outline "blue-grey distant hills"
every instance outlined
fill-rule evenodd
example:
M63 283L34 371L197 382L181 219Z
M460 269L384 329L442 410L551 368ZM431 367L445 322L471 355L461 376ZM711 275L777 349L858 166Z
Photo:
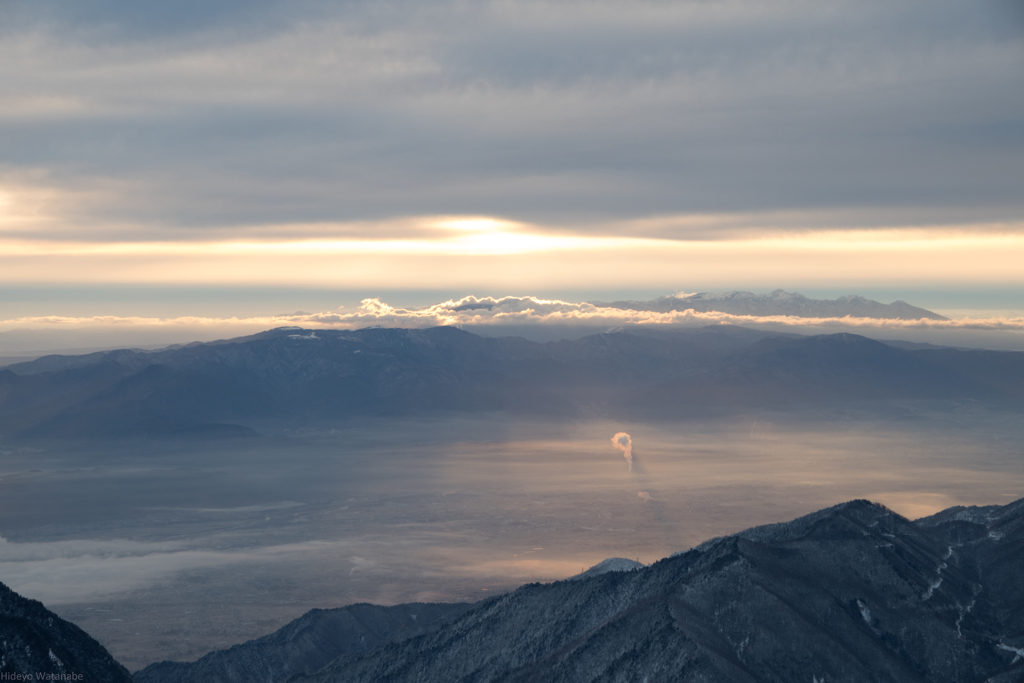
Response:
M742 291L715 293L705 292L664 296L650 301L591 302L598 306L631 310L664 312L692 310L699 312L710 312L714 311L738 315L763 316L789 316L813 318L852 317L907 320L949 320L944 316L899 300L889 304L885 304L854 295L845 296L832 300L812 299L799 294L777 289L769 294L763 295Z
M123 350L76 356L50 356L0 369L0 436L18 438L148 435L243 436L285 425L319 425L362 416L495 412L565 417L605 415L655 419L764 409L783 410L817 409L831 405L890 406L895 402L927 402L940 407L974 401L974 405L1019 410L1024 403L1024 353L938 348L903 348L851 334L809 336L783 335L731 326L714 326L697 329L617 331L570 341L540 343L514 337L487 338L455 328L332 330L276 329L248 337L155 351Z
M375 607L367 605L309 613L269 636L210 654L194 663L159 663L134 674L137 683L451 683L596 683L610 681L721 683L863 682L920 683L1012 683L1024 676L1024 499L1004 506L953 508L914 522L870 501L857 499L786 523L760 527L717 539L648 566L623 567L624 571L597 572L550 584L531 584L472 605ZM424 624L414 625L409 616L429 611ZM332 661L324 662L326 652L339 653Z

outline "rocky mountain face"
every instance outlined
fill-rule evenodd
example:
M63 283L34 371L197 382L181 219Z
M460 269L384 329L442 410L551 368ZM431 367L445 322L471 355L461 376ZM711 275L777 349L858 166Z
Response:
M607 303L593 302L598 306L632 310L665 312L691 310L702 312L716 311L736 315L767 316L789 316L813 318L833 318L852 317L913 320L925 319L938 320L949 319L931 311L900 301L886 304L853 295L831 300L812 299L797 293L789 293L779 289L765 296L743 291L716 293L706 292L665 296L649 301L619 301Z
M469 609L470 604L430 604L416 603L388 607L366 604L357 604L335 609L311 611L271 634L225 650L215 651L192 663L164 662L151 665L133 675L136 683L190 683L196 681L211 683L270 683L287 680L294 674L312 673L342 656L358 656L378 649L386 644L419 635L436 627Z
M794 681L864 682L1001 683L1024 680L1024 516L1024 499L1003 507L954 508L913 523L879 505L861 500L842 504L787 523L755 528L711 541L646 567L619 558L571 579L551 584L532 584L471 606L461 605L414 632L397 630L364 649L352 647L352 629L337 631L347 650L318 669L325 650L308 649L297 635L323 642L337 635L308 614L272 636L209 655L195 664L158 664L134 675L139 683L256 681L302 683L412 682L431 683L663 681L788 683ZM425 606L392 607L400 622ZM302 653L317 652L303 665Z
M131 683L132 679L128 671L122 666L97 642L82 630L46 609L40 602L22 597L0 583L0 680L18 680L10 677L19 674L27 677L21 680L74 680L107 683Z
M784 524L757 528L708 543L634 572L605 574L583 580L528 586L482 603L440 629L360 657L344 657L312 675L294 677L292 682L529 681L761 681L886 681L901 682L1018 681L1024 674L1024 629L1021 622L1024 504L956 513L915 524L870 501L854 501Z
M1024 353L899 348L853 334L811 336L777 335L727 326L669 332L609 332L571 341L538 343L519 338L487 338L449 327L419 330L371 328L357 331L278 329L250 337L152 352L125 350L77 356L50 356L0 369L0 437L62 437L148 435L234 436L252 434L269 420L319 424L355 416L407 414L432 411L463 412L496 411L566 417L604 413L643 418L671 417L683 412L708 412L898 400L967 401L1019 407L1024 398Z
M135 683L188 683L194 681L205 683L273 683L287 680L297 674L311 674L343 656L362 656L391 643L407 639L439 628L472 607L470 603L434 604L415 603L386 607L362 603L329 610L313 610L271 634L227 649L212 652L194 662L162 662L150 665L134 674ZM571 579L577 580L612 572L631 571L646 566L639 562L623 558L608 558Z

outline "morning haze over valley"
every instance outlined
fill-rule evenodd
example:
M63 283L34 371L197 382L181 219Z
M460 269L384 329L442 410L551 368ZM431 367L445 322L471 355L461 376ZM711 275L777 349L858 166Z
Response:
M161 683L465 683L852 682L1007 683L1024 679L1024 10L1017 0L509 2L127 2L0 2L0 679Z

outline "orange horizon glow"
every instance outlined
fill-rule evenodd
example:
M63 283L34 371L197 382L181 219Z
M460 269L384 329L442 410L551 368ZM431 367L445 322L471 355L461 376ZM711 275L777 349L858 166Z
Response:
M244 239L87 242L80 240L0 238L0 282L252 284L257 283L308 284L353 287L461 287L502 286L511 288L565 286L657 286L673 289L684 281L811 283L868 284L883 282L1024 282L1024 231L980 231L976 225L957 228L903 228L805 231L721 240L579 235L488 217L437 217L417 220L423 235L390 239L319 237L288 239Z

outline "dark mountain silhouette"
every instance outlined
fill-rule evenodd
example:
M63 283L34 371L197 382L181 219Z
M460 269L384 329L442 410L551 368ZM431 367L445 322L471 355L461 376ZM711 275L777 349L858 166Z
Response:
M742 406L750 408L799 406L886 400L948 400L1017 401L1024 397L1021 382L1024 377L1024 353L1010 353L979 356L973 352L950 350L905 351L858 335L844 333L800 338L769 337L761 340L717 363L709 364L699 370L655 386L631 391L629 401L637 410L653 415L685 408L692 410L717 410Z
M297 683L512 682L677 681L787 683L794 681L873 681L951 683L1020 681L1024 672L1024 512L1024 499L1003 507L953 508L914 523L879 505L863 500L849 502L785 523L756 528L710 541L647 567L581 576L551 584L532 584L459 610L416 634L382 640L379 649L345 653L319 670L286 678L263 674L250 680ZM280 634L306 633L305 639L317 640L318 625L306 616L269 637L209 655L195 664L156 664L135 675L138 683L222 683L241 679L204 661L246 661L244 671L271 671L259 661L300 660L305 647ZM406 612L422 606L399 606Z
M1024 399L1024 353L933 349L907 350L851 334L811 336L776 335L726 326L670 332L637 330L603 333L572 341L537 343L514 337L490 338L447 327L420 330L371 328L357 331L278 329L239 339L155 351L123 350L77 356L50 356L0 369L0 436L59 437L146 435L243 436L271 420L312 424L365 415L395 416L423 412L500 412L554 416L626 414L652 418L674 416L681 412L833 405L896 400L967 401L1019 406Z
M22 597L0 583L0 677L4 680L17 680L9 676L16 674L27 676L23 680L48 680L39 676L51 675L50 680L68 680L95 681L103 683L130 683L132 679L128 671L122 666L97 642L82 630L46 609L40 602ZM78 678L60 678L60 676L81 676Z
M833 300L812 299L797 293L789 293L779 289L765 296L743 291L716 293L706 292L665 296L649 301L618 301L609 303L593 302L595 305L620 309L662 312L692 310L699 312L715 311L737 315L766 316L787 316L821 318L861 317L866 318L916 320L922 319L949 320L945 316L899 301L885 304L854 295L840 297Z

